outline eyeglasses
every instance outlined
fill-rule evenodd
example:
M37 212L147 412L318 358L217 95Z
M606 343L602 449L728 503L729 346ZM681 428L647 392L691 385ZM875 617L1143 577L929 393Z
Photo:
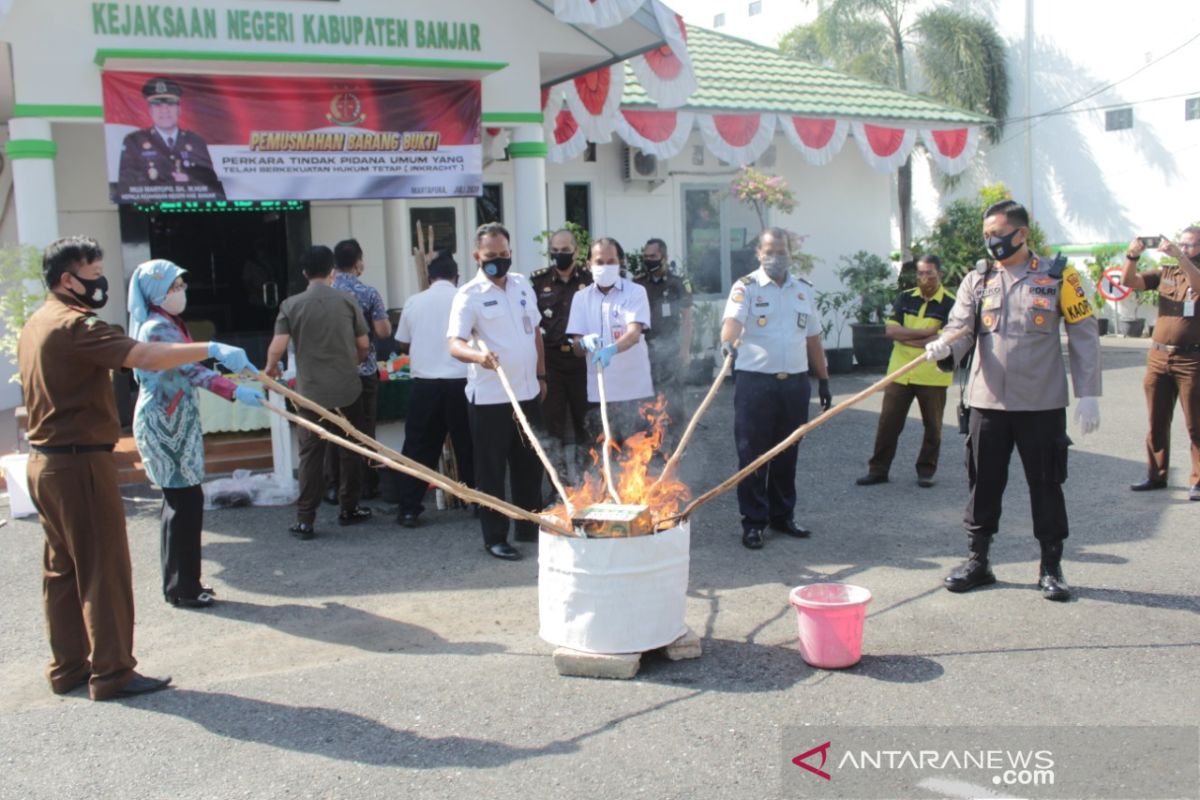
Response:
M1200 242L1189 243L1185 243L1181 242L1178 246L1182 249L1193 249L1200 248Z

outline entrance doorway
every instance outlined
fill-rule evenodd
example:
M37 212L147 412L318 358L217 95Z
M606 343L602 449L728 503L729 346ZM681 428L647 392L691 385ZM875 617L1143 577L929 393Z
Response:
M682 190L683 200L686 262L689 268L695 292L699 294L728 294L733 281L755 270L758 266L755 250L759 229L757 218L753 211L730 195L727 186L711 185L687 185Z

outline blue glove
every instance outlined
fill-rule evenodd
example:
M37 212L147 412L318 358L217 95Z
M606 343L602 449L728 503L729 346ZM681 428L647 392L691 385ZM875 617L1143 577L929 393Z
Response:
M596 351L591 358L593 364L599 364L601 368L607 369L611 363L612 359L618 351L616 344L610 344Z
M262 407L263 396L256 387L245 385L239 385L235 388L234 395L234 400L252 407Z
M258 371L249 360L245 352L242 348L226 345L212 340L209 344L208 351L209 357L214 358L233 373L239 373L243 370L247 370L256 375Z
M586 352L595 353L600 346L600 335L593 333L584 335L578 340L580 345Z

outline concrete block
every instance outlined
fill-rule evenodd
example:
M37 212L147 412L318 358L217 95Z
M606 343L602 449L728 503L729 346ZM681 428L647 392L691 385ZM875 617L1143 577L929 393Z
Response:
M689 627L685 634L665 648L664 653L669 660L674 661L699 658L702 654L702 644L700 639Z
M558 647L553 652L553 660L559 675L584 677L618 679L630 679L635 677L640 667L641 653L617 654L597 654L583 652L564 647Z

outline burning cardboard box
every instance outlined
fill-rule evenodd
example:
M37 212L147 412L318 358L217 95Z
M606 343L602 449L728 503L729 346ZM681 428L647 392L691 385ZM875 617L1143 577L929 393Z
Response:
M647 505L597 503L578 510L572 520L574 527L582 531L589 538L624 538L650 535L654 533L654 523Z

